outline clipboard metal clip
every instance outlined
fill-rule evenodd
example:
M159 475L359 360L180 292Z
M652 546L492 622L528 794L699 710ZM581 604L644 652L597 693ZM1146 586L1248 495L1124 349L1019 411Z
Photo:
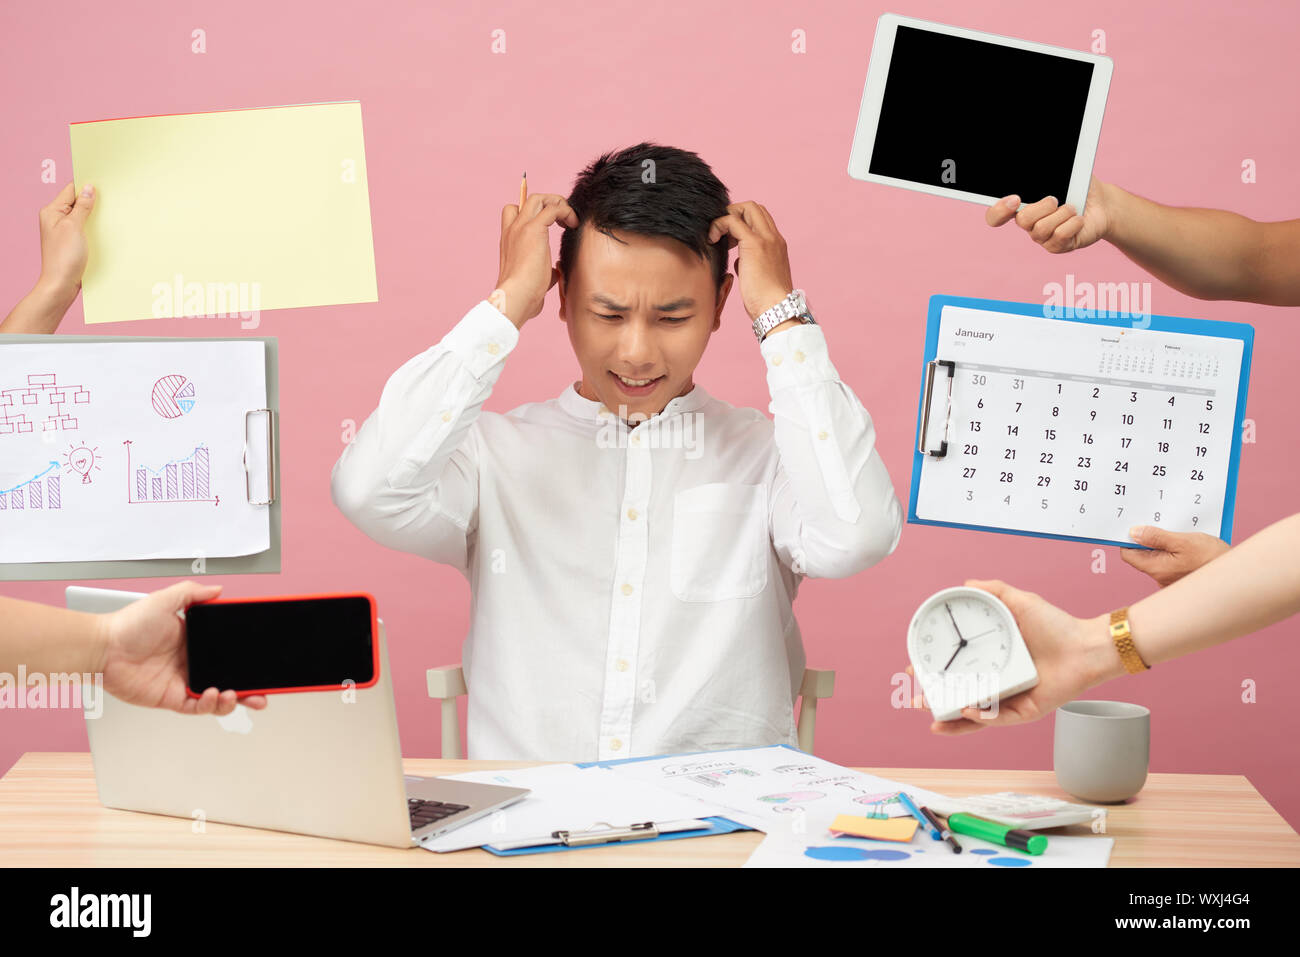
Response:
M654 822L634 824L624 828L613 827L604 822L580 831L558 830L552 833L552 837L569 847L579 847L597 844L639 840L653 839L659 836L659 831Z
M246 486L246 499L250 505L261 506L269 506L276 501L276 466L277 452L275 438L276 412L270 409L254 409L245 412L245 443L242 457ZM254 502L248 463L249 416L265 415L265 454L267 490L265 500Z
M936 360L930 361L927 365L925 382L923 392L923 402L920 429L916 451L938 458L946 456L948 448L947 435L948 417L950 413L953 381L955 374L955 362L948 360ZM944 412L944 438L940 441L938 450L932 450L927 444L932 413L932 404L934 396L936 371L936 367L943 367L946 371L947 384L946 395L946 406Z

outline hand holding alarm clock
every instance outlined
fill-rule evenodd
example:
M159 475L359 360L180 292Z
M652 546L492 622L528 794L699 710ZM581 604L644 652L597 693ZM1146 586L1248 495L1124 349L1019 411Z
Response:
M944 590L923 603L909 631L908 643L913 662L907 672L916 676L931 675L920 682L925 702L914 701L915 707L930 706L937 720L930 730L947 735L971 733L989 727L1026 723L1044 717L1091 688L1126 672L1110 634L1108 614L1079 619L1034 594L995 580L968 580L963 588ZM970 614L974 620L998 620L997 609L1011 618L1004 636L1012 648L1023 647L1037 680L1016 693L1014 675L1008 672L995 680L990 671L980 675L978 670L1002 655L1003 630L979 637L986 627L972 627L961 615ZM947 592L976 593L968 607L946 599L968 644L963 648L949 620L947 654L940 661L932 647L944 631L919 630L932 621L935 610L947 615L943 597ZM964 667L977 671L963 686L954 678L946 679L953 692L974 691L982 701L998 701L996 710L981 711L978 703L959 704L959 694L950 702L931 698L927 680L942 692L944 667L961 647L948 672ZM993 649L979 650L986 641L993 643ZM1006 657L1016 661L1020 652ZM923 641L926 634L933 636L930 642Z
M942 590L924 601L912 618L908 632L908 648L914 674L937 721L952 721L962 717L963 708L981 708L1034 687L1040 678L1011 610L991 592L977 588L962 586Z

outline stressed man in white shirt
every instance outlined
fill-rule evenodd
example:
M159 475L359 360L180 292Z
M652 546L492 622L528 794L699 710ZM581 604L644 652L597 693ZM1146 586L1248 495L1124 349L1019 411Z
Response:
M475 759L597 760L796 742L793 708L806 660L792 604L803 578L842 578L861 572L894 551L903 514L875 445L873 420L830 362L824 333L806 311L793 285L785 243L767 210L753 202L731 204L725 187L695 153L644 142L597 159L580 174L569 197L541 193L503 209L498 286L433 345L392 374L374 411L339 458L332 476L333 501L356 526L382 544L452 565L470 581L473 611L461 658L469 691L468 755ZM551 286L559 285L559 309L582 374L553 397L500 414L482 410L527 321L540 314ZM692 379L737 277L745 309L755 324L775 419L713 397ZM559 261L552 267L547 234L557 222L563 229ZM728 250L738 246L736 277L727 270Z

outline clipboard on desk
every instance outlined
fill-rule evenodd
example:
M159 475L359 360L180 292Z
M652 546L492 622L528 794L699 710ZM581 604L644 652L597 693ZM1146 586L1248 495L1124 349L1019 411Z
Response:
M483 849L499 856L505 856L577 849L621 843L709 836L746 828L724 818L711 817L698 819L669 822L644 822L622 827L602 823L586 829L569 831L563 830L533 839L493 845L483 845Z
M930 300L908 515L908 522L1137 548L1126 533L1133 525L1150 524L1176 531L1204 531L1230 542L1254 332L1247 324L1161 316L1150 316L938 295Z
M190 338L0 335L0 580L66 580L279 572L281 535L277 341L273 338Z
M598 823L590 828L539 835L536 843L513 842L508 845L482 845L482 849L499 856L511 856L571 850L637 841L663 841L723 834L752 829L722 816L709 816L690 821ZM633 761L652 760L663 755L644 758L619 759L601 762L576 763L577 768L608 767Z

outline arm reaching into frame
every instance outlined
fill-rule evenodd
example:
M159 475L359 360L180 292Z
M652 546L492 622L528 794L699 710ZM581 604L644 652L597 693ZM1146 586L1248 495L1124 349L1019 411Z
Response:
M1294 557L1300 548L1300 513L1274 523L1193 572L1131 606L1128 613L1133 642L1143 661L1151 666L1240 637L1300 613L1300 565ZM931 731L942 734L964 734L990 727L1021 724L1042 718L1087 690L1127 673L1110 635L1108 614L1086 619L1076 618L1038 596L999 581L969 581L965 584L984 589L1001 599L1013 613L1041 678L1037 687L1002 701L987 711L967 707L961 719L931 724Z
M88 257L88 248L84 233L85 224L95 204L95 191L92 185L86 183L79 195L75 193L73 184L69 183L39 214L42 269L35 286L10 312L0 325L0 333L53 333L79 292Z
M1231 300L1281 306L1300 306L1300 219L1262 223L1232 212L1213 209L1165 206L1092 178L1082 217L1070 204L1062 207L1054 196L1020 207L1020 196L1008 196L986 210L986 224L997 227L1013 220L1048 252L1062 253L1084 248L1104 238L1130 259L1164 283L1192 297L1208 300Z

